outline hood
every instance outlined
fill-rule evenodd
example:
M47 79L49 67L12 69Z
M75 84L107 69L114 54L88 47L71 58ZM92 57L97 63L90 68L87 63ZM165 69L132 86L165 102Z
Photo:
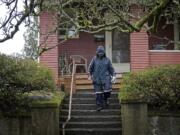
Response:
M101 53L105 53L105 50L103 46L98 46L97 51L96 49L96 54Z

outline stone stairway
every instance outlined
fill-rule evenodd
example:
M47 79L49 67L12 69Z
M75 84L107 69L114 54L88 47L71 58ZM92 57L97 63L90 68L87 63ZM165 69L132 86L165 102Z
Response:
M72 104L72 112L71 119L67 125L66 126L65 131L65 135L116 135L120 135L122 134L121 125L121 120L120 105L118 99L118 95L117 91L113 91L110 100L110 105L106 108L101 111L100 112L96 111L95 99L95 95L94 95L92 90L87 90L89 91L78 91L73 95ZM69 97L65 97L64 103L61 109L60 118L60 135L62 135L62 124L67 118L68 113L68 109Z

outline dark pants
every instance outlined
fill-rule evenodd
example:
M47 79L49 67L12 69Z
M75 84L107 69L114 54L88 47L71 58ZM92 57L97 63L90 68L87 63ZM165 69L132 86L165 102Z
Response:
M108 98L110 98L111 92L112 90L111 83L107 83L103 84L94 84L94 88L96 97L96 103L97 107L103 107L103 105L107 103Z
M99 107L103 107L104 104L108 104L107 103L108 98L110 98L111 92L103 92L105 93L100 93L96 94L96 106Z

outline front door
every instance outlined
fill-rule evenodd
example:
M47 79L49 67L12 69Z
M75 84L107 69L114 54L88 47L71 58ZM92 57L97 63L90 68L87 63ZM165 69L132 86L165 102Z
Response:
M115 31L110 32L106 32L106 38L105 45L107 58L108 56L112 62L114 69L115 67L115 72L118 73L126 72L130 72L130 38L129 33L125 33L114 30Z

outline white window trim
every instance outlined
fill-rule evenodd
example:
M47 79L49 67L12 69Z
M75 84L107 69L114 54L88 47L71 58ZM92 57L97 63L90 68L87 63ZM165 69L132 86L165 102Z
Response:
M79 38L79 32L75 32L75 34L71 36L65 35L61 35L60 33L59 38L61 39L70 38L71 39L75 39ZM69 31L70 31L70 30L69 29Z
M149 50L149 52L151 52L154 53L152 52L157 53L180 53L180 50Z
M78 39L79 37L79 33L72 36L69 36L68 39ZM60 39L64 39L68 37L65 35L60 35L59 37Z

